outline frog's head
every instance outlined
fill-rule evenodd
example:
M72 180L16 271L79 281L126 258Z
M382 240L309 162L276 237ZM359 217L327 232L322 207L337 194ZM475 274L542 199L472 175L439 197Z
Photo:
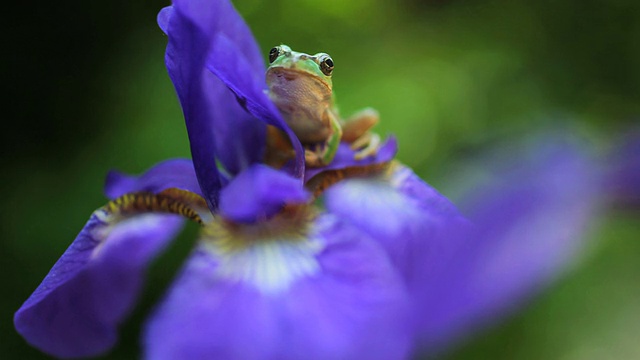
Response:
M333 71L334 65L333 61L329 55L325 53L318 53L313 55L292 51L291 48L285 45L280 45L271 49L269 53L269 59L270 65L267 71L267 83L271 89L275 83L283 85L283 81L302 80L305 82L312 82L317 84L317 86L325 87L331 93L332 86L331 75Z

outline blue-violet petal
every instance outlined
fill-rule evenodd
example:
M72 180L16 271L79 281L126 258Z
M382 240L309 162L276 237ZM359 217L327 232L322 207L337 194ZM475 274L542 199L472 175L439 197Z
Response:
M237 103L258 119L268 124L276 126L287 133L296 151L294 173L295 177L302 177L304 166L303 151L300 142L283 120L275 106L265 93L266 85L264 77L265 69L260 51L248 27L229 1L208 2L204 1L174 1L169 29L170 45L167 50L168 55L174 52L171 48L171 38L174 33L181 32L191 33L193 42L198 49L178 49L192 51L197 50L195 54L183 53L192 56L206 55L206 61L193 65L204 66L234 93L237 101L229 101L228 96L220 100L226 102L224 111L218 111L213 107L207 111L219 113L213 115L235 116L218 120L223 125L219 130L218 143L227 142L231 147L216 146L217 149L233 153L236 149L238 143L242 143L241 150L248 153L251 161L256 159L256 150L260 152L264 143L264 126L257 125L238 110ZM215 94L222 94L216 81L209 81L209 86L205 91L215 84ZM231 142L232 136L239 136L241 141ZM226 165L233 165L232 155ZM168 17L164 15L158 19L162 22ZM199 130L208 130L204 126ZM179 22L173 19L180 18ZM174 28L171 24L177 23ZM190 39L185 36L183 40Z
M286 264L305 264L289 246L267 245L260 241L254 242L243 256L232 257L245 264L229 264L225 255L216 254L204 246L195 253L148 325L146 333L146 356L155 359L200 358L233 359L372 359L389 360L406 358L411 339L407 324L407 296L401 282L382 249L364 234L326 215L319 222L327 221L318 234L302 241L315 241L320 246L316 253L307 253L308 259L318 266L282 288L264 287L254 281L276 281L287 272L301 270ZM246 267L256 263L251 258L263 265L248 273ZM268 246L269 251L257 251L258 247ZM237 275L224 269L234 269L241 272ZM284 261L267 261L263 257Z
M131 176L113 170L108 173L105 184L105 193L108 198L113 199L128 193L139 192L146 192L157 193L170 188L175 188L188 191L202 196L202 192L199 185L192 162L187 159L174 159L164 161L155 165L140 176Z
M59 357L88 357L103 353L112 347L117 340L117 328L133 308L142 286L145 269L156 254L163 249L181 227L182 219L173 215L161 215L149 214L136 216L114 224L105 222L104 213L97 209L74 241L54 266L40 285L15 314L14 323L17 330L30 344L47 353Z
M496 177L483 186L474 186L470 191L474 196L461 200L460 207L465 208L474 226L471 231L451 233L449 237L459 247L454 254L443 258L447 263L438 264L437 271L422 279L424 286L418 289L422 316L421 338L426 346L433 348L441 347L479 326L506 314L554 277L574 259L586 240L586 232L596 217L601 189L596 167L582 151L571 142L551 140L537 144L524 154L509 150L511 161L501 161L501 166L489 170Z
M222 191L220 202L220 213L227 218L239 222L254 222L261 219L265 219L279 211L285 203L290 204L303 203L310 199L310 194L305 191L298 180L284 173L264 165L254 165L233 179Z
M391 136L379 148L376 155L367 157L358 161L354 158L356 151L352 150L349 144L345 143L341 143L339 146L334 159L329 165L323 167L309 168L305 168L305 182L309 180L321 172L329 170L337 170L357 166L364 166L382 163L391 161L397 153L398 147L397 141L395 137Z

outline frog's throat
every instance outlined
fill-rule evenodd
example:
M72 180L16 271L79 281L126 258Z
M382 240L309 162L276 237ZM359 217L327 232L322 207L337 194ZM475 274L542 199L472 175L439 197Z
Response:
M267 70L266 74L266 78L269 79L269 76L272 75L276 76L280 73L284 74L286 80L292 80L299 77L305 77L313 79L316 82L320 84L330 93L332 92L332 83L330 77L324 78L310 72L294 68L280 67L272 67Z

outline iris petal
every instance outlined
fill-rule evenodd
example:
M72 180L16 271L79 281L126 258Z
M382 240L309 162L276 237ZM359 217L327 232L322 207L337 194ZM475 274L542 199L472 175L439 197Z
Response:
M398 164L392 164L391 173L384 178L372 179L356 179L345 181L335 185L326 192L325 203L328 211L364 231L378 242L384 248L394 265L401 274L411 296L413 315L409 321L411 328L415 331L420 331L423 326L424 294L430 290L429 281L437 280L441 271L457 266L452 260L465 239L453 235L451 229L463 229L469 227L469 223L446 198L416 176L410 169ZM431 296L439 296L435 292Z
M211 122L216 138L216 155L226 171L232 175L237 174L251 165L259 162L263 159L266 139L266 128L265 124L250 114L239 105L235 96L222 81L208 73L203 79L212 104L216 104L211 109Z
M265 140L265 125L246 111L238 102L235 96L221 80L205 72L202 79L204 83L203 87L206 91L206 96L210 101L211 124L217 141L214 145L216 150L216 155L227 171L232 174L236 174L251 164L259 161L263 156L262 151ZM245 38L249 39L243 48L247 56L255 55L252 66L257 73L264 72L264 66L255 42L245 34L250 30L242 23L235 26L239 30L234 33L239 41ZM165 7L158 15L158 24L166 34L169 30L169 24L174 11L173 7ZM229 21L232 16L219 21ZM202 44L203 47L209 44Z
M191 16L194 22L203 26L210 24L212 15L217 21L213 27L207 31L211 47L206 63L207 68L232 90L236 96L239 103L257 118L284 131L293 145L296 155L293 173L294 177L302 177L304 169L304 153L301 144L297 137L285 122L276 107L266 94L265 69L263 61L263 56L250 30L242 18L237 12L229 1L218 1L213 7L211 3L204 9L199 9L199 12L191 12ZM180 7L181 1L177 1L173 6Z
M202 192L199 185L192 162L187 159L174 159L164 161L152 167L143 174L139 176L131 176L115 171L110 171L107 176L105 186L105 193L109 199L113 199L128 193L139 192L145 192L158 193L169 188L175 188L189 191L202 196Z
M217 209L221 181L216 162L216 147L217 139L213 127L212 112L215 102L205 87L206 83L205 79L208 75L204 65L208 49L207 36L179 11L162 10L160 20L163 28L168 32L169 40L165 57L166 66L179 98L184 115L196 174L205 199L213 212ZM169 24L163 23L168 20Z
M444 345L471 328L505 313L546 282L573 258L583 243L585 230L596 212L599 181L595 175L595 166L571 143L555 142L551 144L538 144L533 155L526 153L513 158L513 165L502 166L505 171L494 170L497 179L483 187L473 187L474 201L467 197L470 224L462 217L451 203L422 181L406 167L396 167L387 181L373 180L353 180L340 183L327 191L326 205L328 210L360 228L380 242L403 273L415 303L416 329L424 343L432 348Z
M90 219L74 241L54 266L40 285L15 314L14 323L17 330L30 344L49 354L60 357L79 357L94 356L109 350L117 340L117 328L134 306L142 285L145 268L156 254L163 249L181 227L182 221L179 217L171 215L141 215L113 224L106 223L99 209Z
M313 258L319 265L319 271L297 280L278 292L265 293L251 283L229 277L219 273L220 260L204 248L195 253L163 303L148 324L146 335L146 351L149 358L164 359L187 358L262 359L401 359L406 357L410 340L407 325L407 296L397 276L382 250L364 234L330 217L323 217L316 224L324 223L317 238L324 248Z
M586 232L597 214L600 185L595 166L581 149L570 141L556 140L549 143L537 143L533 152L521 153L492 171L497 177L485 185L473 188L474 199L467 198L468 215L475 225L474 230L463 235L469 239L457 252L452 262L456 267L440 267L441 271L428 281L428 287L423 288L424 342L433 347L445 344L477 326L506 314L539 288L557 275L559 271L574 259L586 240Z
M305 202L311 197L300 185L298 180L265 165L255 165L233 179L222 191L220 205L220 213L224 216L235 221L247 223L266 218L278 212L285 203L292 204Z
M161 28L167 28L170 40L167 49L167 67L181 99L193 152L205 152L199 156L193 155L197 170L202 167L203 173L199 178L202 184L205 170L212 174L211 165L200 165L201 161L210 161L216 155L231 173L235 173L261 158L264 145L265 123L276 126L287 133L296 151L294 175L301 178L304 167L303 151L300 142L283 120L277 109L264 92L266 85L264 79L265 68L260 51L249 29L229 1L208 2L204 1L174 1L173 13L167 15L168 10L164 10L158 18ZM188 114L185 102L196 103L196 114ZM210 197L210 203L217 206L217 192ZM225 90L224 86L231 90L234 96ZM194 91L184 88L187 83ZM186 78L183 73L194 74ZM192 80L199 81L194 86ZM218 152L212 155L212 149Z
M360 160L356 160L354 157L357 151L351 150L349 144L341 143L332 162L327 166L315 168L305 168L305 182L324 171L333 170L337 170L355 166L364 166L382 163L391 161L397 152L398 148L397 140L392 136L387 139L380 147L376 155L374 156L370 156Z

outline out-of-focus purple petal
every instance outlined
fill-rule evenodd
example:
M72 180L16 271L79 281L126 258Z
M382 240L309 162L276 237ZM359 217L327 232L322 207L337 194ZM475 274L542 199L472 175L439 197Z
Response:
M409 168L395 163L388 179L356 179L344 181L335 185L326 192L325 203L327 210L354 225L371 236L382 245L396 266L402 273L410 291L415 296L421 286L422 278L433 272L438 260L431 259L436 257L443 261L458 249L459 243L456 238L451 237L450 229L468 227L469 223L458 211L451 202L419 178ZM415 267L419 262L420 268Z
M632 206L640 206L640 129L621 140L621 144L610 157L605 182L606 190L616 203Z
M147 192L158 193L169 188L176 188L189 191L202 196L202 192L199 185L192 162L187 159L173 159L159 163L148 170L143 174L139 176L131 176L112 170L107 175L105 185L105 193L108 198L113 199L128 193L139 192Z
M280 210L284 204L302 203L309 200L310 194L304 190L299 181L286 174L264 165L254 165L233 179L222 191L220 202L220 213L225 217L240 222L254 222L259 219L264 219Z
M181 226L183 220L176 216L148 214L126 219L114 225L105 224L98 210L90 219L74 241L54 266L40 285L15 314L14 323L17 330L30 344L45 352L58 357L82 357L93 356L103 353L112 347L117 339L117 328L133 307L140 291L146 267L153 257L170 241Z
M395 166L390 176L390 182L392 187L400 193L412 200L415 205L428 212L433 216L437 215L454 219L460 218L461 214L453 203L428 184L421 179L409 168L403 165Z
M364 234L336 220L331 220L321 229L317 240L324 246L313 258L319 266L315 274L300 278L281 291L273 293L264 293L250 283L225 277L220 271L220 262L205 248L195 254L148 325L145 338L147 357L157 359L196 358L237 359L406 359L411 338L407 324L407 297L400 280L381 249ZM273 268L264 268L259 271L277 271Z
M350 148L349 144L341 143L334 159L328 166L315 168L305 168L305 182L309 180L321 172L329 170L337 170L355 166L363 166L387 162L392 160L397 152L398 148L397 140L392 135L381 145L376 155L359 160L353 159L356 152Z
M567 143L538 144L534 154L516 155L502 169L493 171L495 178L486 185L473 188L474 199L467 199L468 214L475 226L471 231L451 232L457 247L452 256L432 257L435 262L446 261L446 263L434 264L437 271L427 272L421 280L424 286L418 289L422 320L421 337L425 345L433 349L445 345L473 328L507 313L556 275L573 258L584 243L587 229L594 218L600 189L595 167L579 150Z
M593 165L575 148L565 143L535 147L537 157L526 154L505 165L508 171L493 171L497 179L488 185L472 189L475 198L474 205L468 207L473 226L460 215L451 203L418 178L407 167L396 167L387 181L361 179L341 182L327 191L325 203L329 211L364 230L382 244L403 274L414 302L414 324L424 344L432 349L445 344L472 326L496 317L512 307L554 275L575 253L582 243L584 231L593 215L599 191Z

